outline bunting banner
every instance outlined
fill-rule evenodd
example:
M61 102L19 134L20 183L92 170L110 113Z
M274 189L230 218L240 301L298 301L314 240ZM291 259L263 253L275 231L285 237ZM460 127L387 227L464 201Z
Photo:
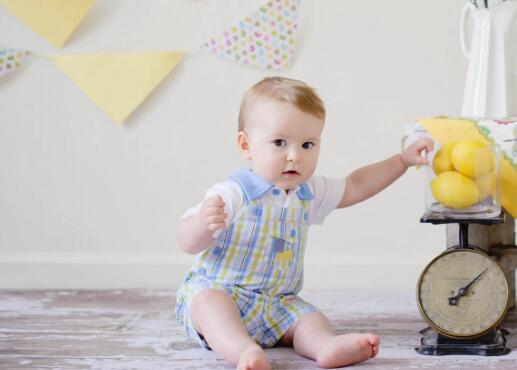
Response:
M95 0L0 0L0 3L8 9L19 19L48 42L54 46L60 48L64 45L82 20L89 11Z
M155 52L151 53L86 54L64 55L50 57L53 63L78 85L81 90L112 118L115 122L122 123L133 111L151 92L177 65L183 59L184 54L180 52Z
M12 72L22 66L25 62L30 54L31 53L27 51L8 48L0 48L0 78L9 73Z
M153 90L183 59L188 53L175 51L139 53L67 54L51 56L10 48L0 48L0 77L23 65L29 55L49 59L73 81L77 84L82 91L117 123L123 123ZM298 14L301 0L269 0L255 12L242 20L219 36L212 38L202 46L197 48L216 54L223 58L247 65L268 69L281 70L289 68L293 57L296 35ZM52 44L58 47L63 46L93 5L94 0L0 0L0 3Z
M513 120L504 120L482 119L478 120L470 119L458 119L443 117L438 118L422 119L417 121L431 136L435 140L442 144L465 139L487 140L498 145L500 149L502 158L500 174L501 192L501 202L504 208L515 218L517 218L517 121Z
M203 44L202 48L224 59L267 69L280 70L289 68L294 51L296 31L298 27L297 23L300 0L270 0L251 15L238 22L218 36L213 37Z

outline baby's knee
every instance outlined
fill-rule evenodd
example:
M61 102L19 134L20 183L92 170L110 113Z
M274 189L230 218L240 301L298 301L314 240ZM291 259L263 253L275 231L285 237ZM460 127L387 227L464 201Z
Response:
M195 294L191 299L190 304L190 317L195 330L199 333L202 333L203 321L211 319L212 313L222 304L220 303L225 301L228 294L220 290L214 289L203 289Z
M216 289L208 288L200 291L193 296L191 306L195 306L210 307L210 305L217 304L221 301L225 301L231 298L228 293L222 290Z
M206 325L213 326L214 321L220 321L222 317L227 317L239 319L240 318L237 305L228 292L218 289L208 288L202 290L194 295L191 300L190 307L190 317L195 330L202 335Z

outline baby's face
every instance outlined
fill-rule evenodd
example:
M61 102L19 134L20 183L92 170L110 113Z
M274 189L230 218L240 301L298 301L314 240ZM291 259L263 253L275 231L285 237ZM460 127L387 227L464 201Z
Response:
M273 183L277 186L286 190L293 189L312 176L316 168L320 147L320 139L324 124L322 120L300 110L291 103L271 100L256 101L248 107L245 133L239 133L239 143L247 159L251 160L253 170L256 174Z

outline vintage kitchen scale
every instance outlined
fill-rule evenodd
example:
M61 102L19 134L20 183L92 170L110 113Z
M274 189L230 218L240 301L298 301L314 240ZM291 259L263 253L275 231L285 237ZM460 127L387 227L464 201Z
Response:
M420 222L435 224L445 224L447 231L447 249L427 264L421 273L417 285L417 302L422 316L429 326L422 331L421 345L416 350L419 354L432 355L458 354L494 356L509 354L506 342L507 331L500 326L509 308L515 306L515 270L517 266L517 251L515 240L515 219L501 209L499 175L500 155L498 146L502 144L501 140L487 140L492 144L493 166L487 167L489 156L483 155L478 158L479 167L474 169L467 163L481 146L470 141L470 149L464 147L462 159L455 142L443 143L442 154L436 162L431 158L433 166L427 166L428 180L426 199L426 210ZM507 79L516 72L507 68L515 64L507 63L517 54L509 52L509 37L515 34L513 26L517 10L517 0L469 0L461 14L460 27L462 51L469 62L461 115L465 117L507 117L516 113L515 99L511 99L508 87L514 81ZM494 139L505 121L485 125L481 131L480 120L472 119L482 135ZM414 132L428 134L416 126ZM458 140L458 130L452 135ZM447 144L450 151L446 156ZM512 151L507 148L506 155Z
M483 250L468 244L468 229L470 224L492 225L504 222L504 212L497 217L476 219L459 219L449 218L437 213L428 212L421 218L421 222L436 224L459 223L459 245L450 248L432 260L422 271L417 284L417 301L422 317L430 326L422 331L421 346L415 349L419 354L434 355L460 354L489 356L506 354L511 351L506 347L506 330L499 327L507 312L510 300L510 289L505 273L500 265Z
M481 247L469 243L469 225L473 228L483 225L497 225L505 222L505 214L500 205L499 176L499 154L496 148L469 141L459 141L452 146L451 158L457 159L458 154L455 150L465 143L476 146L464 160L470 167L456 161L445 169L439 168L448 145L436 148L430 155L430 161L433 165L427 166L428 188L426 195L426 211L420 221L437 225L442 224L459 224L456 243L428 263L420 274L417 285L417 301L420 312L429 327L421 331L421 346L415 348L418 353L428 355L438 355L457 354L490 356L507 354L511 351L506 346L507 331L499 326L507 313L513 293L505 271L502 266ZM489 172L492 179L491 190L482 195L480 178ZM471 191L475 192L473 200L468 200ZM480 165L476 168L471 164L475 163Z

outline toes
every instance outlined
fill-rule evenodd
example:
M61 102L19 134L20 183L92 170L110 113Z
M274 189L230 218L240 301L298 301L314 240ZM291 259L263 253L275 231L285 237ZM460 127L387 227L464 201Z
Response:
M244 368L247 370L253 370L258 369L263 370L267 370L271 368L266 358L261 356L263 355L262 354L258 356L250 358L247 362L247 366Z
M370 343L374 346L378 346L380 343L380 337L376 335L370 333L366 334L366 335Z
M368 353L371 358L375 357L378 353L379 349L380 338L377 336L373 334L368 333L363 336L359 341L361 347L364 351Z
M253 358L248 361L248 365L247 368L250 369L262 369L265 367L263 362L261 359L255 358Z
M372 348L372 356L370 357L374 357L377 356L378 352L379 352L380 338L379 336L369 333L368 332L367 337L369 342Z

